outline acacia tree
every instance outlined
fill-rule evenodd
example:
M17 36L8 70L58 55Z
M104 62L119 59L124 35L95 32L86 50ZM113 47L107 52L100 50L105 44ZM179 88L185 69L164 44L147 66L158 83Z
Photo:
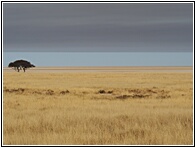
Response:
M29 62L25 60L16 60L16 61L9 63L8 67L12 67L19 72L19 71L23 69L24 71L24 73L27 68L36 67L34 65Z

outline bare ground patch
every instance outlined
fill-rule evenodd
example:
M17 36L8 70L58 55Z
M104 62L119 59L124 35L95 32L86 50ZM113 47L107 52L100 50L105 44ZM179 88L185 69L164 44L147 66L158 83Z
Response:
M94 90L95 94L91 91L85 91L75 90L74 92L70 92L72 91L65 89L66 90L61 90L43 89L37 89L19 88L10 88L4 87L3 91L6 93L22 94L27 95L35 94L40 95L50 95L48 96L57 95L64 95L68 94L86 96L84 95L89 95L89 94L93 96L93 99L97 98L97 99L101 98L104 99L109 99L113 100L118 99L124 100L127 99L142 99L147 98L166 99L171 98L170 91L165 90L163 89L155 88L151 88L133 89L118 89L120 90L115 89L111 89L107 90L107 89Z

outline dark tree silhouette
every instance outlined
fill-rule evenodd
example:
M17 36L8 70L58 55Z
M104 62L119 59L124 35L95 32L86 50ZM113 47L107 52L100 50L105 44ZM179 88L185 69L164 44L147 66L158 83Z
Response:
M25 71L27 68L36 67L34 65L27 61L23 60L17 60L14 62L9 63L8 67L12 67L19 72L19 71L23 69L25 73Z

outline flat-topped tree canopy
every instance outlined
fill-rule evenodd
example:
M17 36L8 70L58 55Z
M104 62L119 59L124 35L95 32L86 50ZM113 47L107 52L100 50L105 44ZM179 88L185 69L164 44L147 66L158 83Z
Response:
M14 67L14 69L18 71L18 72L23 69L25 73L25 71L27 68L36 67L34 65L29 62L25 60L16 60L16 61L9 63L8 67Z

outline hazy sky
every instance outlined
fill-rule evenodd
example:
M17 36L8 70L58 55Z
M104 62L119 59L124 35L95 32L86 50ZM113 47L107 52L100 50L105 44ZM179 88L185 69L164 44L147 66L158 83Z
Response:
M69 54L73 60L77 53L86 52L112 52L109 54L91 54L91 56L98 57L97 61L91 60L95 58L89 58L90 53L86 54L85 59L94 61L96 66L102 57L116 59L115 54L110 54L113 52L119 52L119 58L125 58L123 55L134 55L130 52L141 52L141 54L151 52L163 52L168 53L172 52L173 59L182 57L177 55L178 52L193 52L193 3L3 3L3 52L21 52L22 57L26 55L28 57L34 54L22 53L25 52L45 52L49 56L45 56L46 60L51 61L49 52L76 52L76 54ZM60 54L53 53L53 58L57 60L56 64L60 63L64 59L65 64L67 58L63 58ZM12 60L13 54L6 54L7 61ZM156 56L162 57L160 53L158 54L151 54L152 59ZM186 56L185 64L187 60L192 58L191 53L190 56ZM21 58L16 54L15 54L15 58ZM79 56L78 61L82 62ZM183 60L181 62L183 66ZM66 53L62 55L67 55ZM164 62L163 60L160 64Z
M192 52L168 52L170 53L164 52L149 52L145 53L141 52L121 52L123 53L115 52L106 52L102 53L98 52L87 52L89 53L83 52L77 52L72 53L68 52L57 53L53 52L42 52L36 53L38 52L33 52L29 54L29 52L24 53L18 52L8 52L4 53L4 66L6 67L11 62L21 59L28 60L32 63L37 66L192 66L193 62Z

